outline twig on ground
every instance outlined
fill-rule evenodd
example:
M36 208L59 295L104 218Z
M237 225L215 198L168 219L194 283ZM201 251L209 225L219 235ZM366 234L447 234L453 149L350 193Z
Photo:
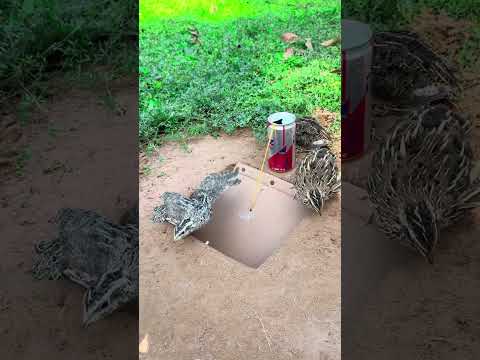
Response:
M260 323L262 327L263 332L267 341L270 351L270 352L274 352L272 350L271 344L271 341L267 332L265 328L262 320L258 313L255 311L254 311L257 319Z

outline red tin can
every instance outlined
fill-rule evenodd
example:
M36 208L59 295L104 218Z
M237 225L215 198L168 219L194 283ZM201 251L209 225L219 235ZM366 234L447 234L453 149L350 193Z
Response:
M269 146L269 150L268 163L271 170L277 172L287 172L291 170L295 167L295 138L296 118L293 114L286 112L281 112L270 115L268 119L268 138L271 139Z
M341 151L342 160L346 160L358 157L364 154L370 144L371 134L370 101L369 87L371 69L372 55L372 33L368 25L356 21L342 20L342 109L341 136L342 140Z

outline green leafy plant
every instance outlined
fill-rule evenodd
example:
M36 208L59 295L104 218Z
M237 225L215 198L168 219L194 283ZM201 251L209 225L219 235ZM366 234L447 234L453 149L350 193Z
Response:
M201 0L189 2L187 6L175 1L164 1L142 0L140 11L141 26L140 47L140 122L139 129L141 142L146 144L159 139L188 137L208 134L217 135L221 132L231 133L239 128L252 128L258 136L263 136L267 117L271 112L288 111L301 115L310 115L317 107L339 113L341 88L340 75L331 71L340 67L340 50L338 46L326 47L321 46L322 41L340 36L340 2L335 0L309 1L280 0L260 1L212 1ZM284 51L292 45L281 42L281 34L292 31L300 37L294 56L284 59ZM305 45L305 38L311 38L312 50Z
M138 54L136 50L138 5L134 1L124 0L113 1L109 0L85 0L81 1L71 0L25 0L21 1L5 0L0 3L0 77L0 104L8 102L15 96L29 94L30 97L40 97L48 91L47 82L59 74L65 75L70 72L79 74L88 71L98 65L106 66L116 73L137 68Z

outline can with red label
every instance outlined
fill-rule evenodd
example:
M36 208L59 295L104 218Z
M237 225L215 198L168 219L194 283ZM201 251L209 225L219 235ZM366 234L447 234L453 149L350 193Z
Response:
M286 112L281 112L270 115L268 119L268 138L271 139L269 146L268 163L271 170L277 172L287 172L291 170L295 167L295 125L296 118L293 114Z
M341 134L342 142L341 157L345 160L355 158L364 154L370 144L371 136L370 97L370 79L372 56L372 33L368 25L356 21L342 20L342 110Z

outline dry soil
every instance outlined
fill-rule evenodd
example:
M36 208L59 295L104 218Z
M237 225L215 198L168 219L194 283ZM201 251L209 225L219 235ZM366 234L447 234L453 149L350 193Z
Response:
M118 312L86 329L82 327L82 302L84 290L75 284L67 281L33 280L31 272L33 248L36 242L56 236L56 227L51 221L61 207L76 207L94 210L114 220L118 220L122 213L136 200L138 192L138 155L131 149L137 149L137 100L136 79L128 79L112 86L112 92L119 105L127 112L122 116L118 116L101 101L104 94L101 87L96 92L70 91L43 104L41 111L28 114L30 123L23 130L25 135L22 144L32 154L18 178L12 171L2 173L0 192L0 251L2 258L0 265L0 351L3 359L133 359L138 356L137 349L138 326L137 315L125 312ZM11 120L14 114L4 113L1 121Z
M200 242L191 238L174 243L171 225L152 223L150 219L154 207L160 205L160 195L167 190L188 194L209 173L221 170L228 165L239 161L258 168L262 160L263 146L257 144L250 131L241 131L232 136L223 135L219 138L206 137L192 141L186 149L174 143L165 144L152 156L143 158L143 166L150 170L140 180L140 242L141 246L140 267L140 337L147 352L141 354L144 359L200 359L204 360L269 359L340 359L340 202L338 198L331 200L322 216L313 215L304 219L280 248L257 269L252 269L231 259Z

